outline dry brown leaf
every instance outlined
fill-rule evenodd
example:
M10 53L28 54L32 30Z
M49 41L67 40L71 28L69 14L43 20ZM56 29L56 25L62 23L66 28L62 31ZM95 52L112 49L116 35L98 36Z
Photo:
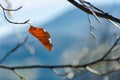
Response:
M37 28L31 25L29 29L28 30L29 34L30 33L38 39L49 51L52 50L53 45L52 44L50 40L50 35L46 30L45 32L44 28Z

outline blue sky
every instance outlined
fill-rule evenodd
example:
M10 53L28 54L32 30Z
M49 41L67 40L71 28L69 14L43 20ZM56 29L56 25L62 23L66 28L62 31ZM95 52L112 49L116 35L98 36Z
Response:
M39 24L43 25L44 24L50 21L56 17L62 15L60 14L64 14L67 11L73 8L74 8L74 6L70 4L67 0L51 0L53 1L49 0L10 0L12 7L12 8L16 8L22 6L24 7L20 10L15 12L13 12L13 15L12 20L15 21L23 21L29 19L30 19L30 22L34 25L39 22ZM3 23L0 28L1 28L0 31L0 38L4 37L4 36L10 34L8 33L13 31L12 28L8 27L10 26L14 26L9 24L6 24L6 21L3 20ZM114 5L120 3L120 0L85 0L88 1L95 5L100 5L103 4L101 5L105 4L104 5L108 4L112 4ZM4 1L2 0L0 0L0 3L4 5L6 5ZM13 28L16 28L16 25L14 25L15 27ZM2 20L3 18L0 18ZM2 15L0 16L2 17ZM3 34L4 32L4 35Z
M45 1L47 0L11 0L11 2L14 8L18 7L22 5L23 7L23 8L19 14L21 13L22 15L22 13L28 16L24 17L26 18L30 18L32 22L33 20L34 22L38 21L42 23L47 23L45 22L49 21L55 17L60 15L71 8L73 8L73 6L66 0L51 0L53 1L49 0ZM91 2L92 4L96 5L103 4L101 5L105 4L103 5L110 4L116 4L120 3L120 0L85 0ZM16 18L18 15L18 14L14 17Z

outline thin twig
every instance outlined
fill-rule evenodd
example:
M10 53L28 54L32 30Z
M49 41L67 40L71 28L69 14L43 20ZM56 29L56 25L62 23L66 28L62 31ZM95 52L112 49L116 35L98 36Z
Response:
M83 5L84 6L92 12L92 14L99 23L102 23L98 16L96 15L95 11L93 10L93 7L90 5L89 4L87 5L87 4L85 4L84 0L79 0ZM89 5L89 6L88 6Z
M22 80L26 80L19 72L14 69L12 71Z
M11 50L0 60L0 64L4 62L9 55L10 55L14 52L20 47L27 41L28 37L26 37L22 43L19 43Z
M10 21L7 17L5 13L5 10L3 8L3 13L5 18L9 23L16 24L25 24L29 22L31 20L27 20L23 22L16 22Z
M8 9L4 8L0 3L0 7L6 11L16 11L20 10L23 6L18 7L20 8L14 9Z
M8 9L4 8L0 3L0 7L1 7L3 11L4 17L9 23L16 24L25 24L29 22L31 20L27 20L23 22L15 22L8 19L5 13L5 11L16 11L22 8L22 6L16 9Z
M90 33L95 40L96 38L96 36L94 32L93 33L93 29L95 29L94 25L93 27L92 24L91 20L90 15L88 15L88 19L90 28Z
M108 51L102 58L102 60L105 59L106 56L110 54L113 49L117 44L120 40L120 37L119 37L112 46Z
M105 12L101 10L91 4L91 3L84 1L84 2L92 7L96 10L102 13L103 13Z
M84 67L95 64L96 63L102 61L106 61L105 59L107 55L109 55L117 44L120 40L120 36L114 43L111 47L106 53L107 54L103 55L103 57L95 61L85 64L84 64L80 66ZM116 59L111 59L107 60L108 61L113 61L111 60L115 61ZM117 59L117 60L118 60L119 59Z
M110 22L119 29L120 29L120 26L111 20L109 19L107 20Z

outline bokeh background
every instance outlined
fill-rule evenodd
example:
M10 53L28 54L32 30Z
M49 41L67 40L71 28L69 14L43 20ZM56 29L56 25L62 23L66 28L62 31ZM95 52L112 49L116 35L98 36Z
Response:
M93 31L95 32L97 38L95 39L91 36L90 31L88 19L88 15L82 11L75 7L66 0L51 0L53 1L47 0L49 1L41 0L10 0L11 8L15 9L21 6L24 6L20 10L13 12L11 12L12 16L10 17L8 16L9 19L16 22L16 21L21 22L30 19L30 23L34 26L38 27L42 27L46 29L51 35L51 39L53 44L53 50L49 52L44 47L40 42L31 35L28 32L29 25L28 24L20 25L12 24L7 22L4 18L1 7L0 10L0 59L8 52L17 45L18 42L22 42L28 35L28 39L26 44L21 47L16 51L9 56L1 65L13 66L32 65L38 65L36 64L45 65L55 65L72 64L77 65L75 64L83 63L94 58L96 59L98 58L97 56L92 58L88 56L93 56L91 52L97 48L98 52L96 53L102 54L102 53L98 51L104 51L103 45L105 44L110 46L113 42L115 39L114 33L115 35L116 31L118 35L120 31L109 22L108 21L101 18L99 19L103 22L101 24L98 22L96 20L92 15L91 17L92 23L95 27L97 29ZM72 77L69 77L69 75L65 75L66 72L63 70L37 69L26 69L22 70L18 70L20 74L21 74L26 78L29 80L63 80L67 77L73 80L101 80L104 78L100 76L97 76L87 71L79 72L72 73ZM85 0L90 2L95 6L102 10L119 18L120 17L119 12L120 14L120 1L118 0ZM19 80L18 76L17 76L12 72L7 70L1 69L0 70L0 79L9 80ZM119 72L112 74L111 80L118 80L119 74ZM0 0L0 4L4 5L2 6L7 6L5 1L4 0ZM30 47L26 47L27 44ZM86 56L86 58L82 57Z

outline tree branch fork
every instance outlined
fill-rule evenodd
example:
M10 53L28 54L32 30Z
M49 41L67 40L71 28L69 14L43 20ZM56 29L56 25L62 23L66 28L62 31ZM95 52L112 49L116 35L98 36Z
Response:
M120 19L113 16L108 13L105 12L97 8L91 4L90 3L83 0L79 0L82 1L84 1L84 4L85 3L89 4L90 5L95 9L94 12L98 17L103 17L101 18L109 19L115 22L120 23ZM85 6L84 6L81 4L80 4L74 0L68 0L69 2L81 10L88 14L94 15L93 14L90 9L89 9Z

